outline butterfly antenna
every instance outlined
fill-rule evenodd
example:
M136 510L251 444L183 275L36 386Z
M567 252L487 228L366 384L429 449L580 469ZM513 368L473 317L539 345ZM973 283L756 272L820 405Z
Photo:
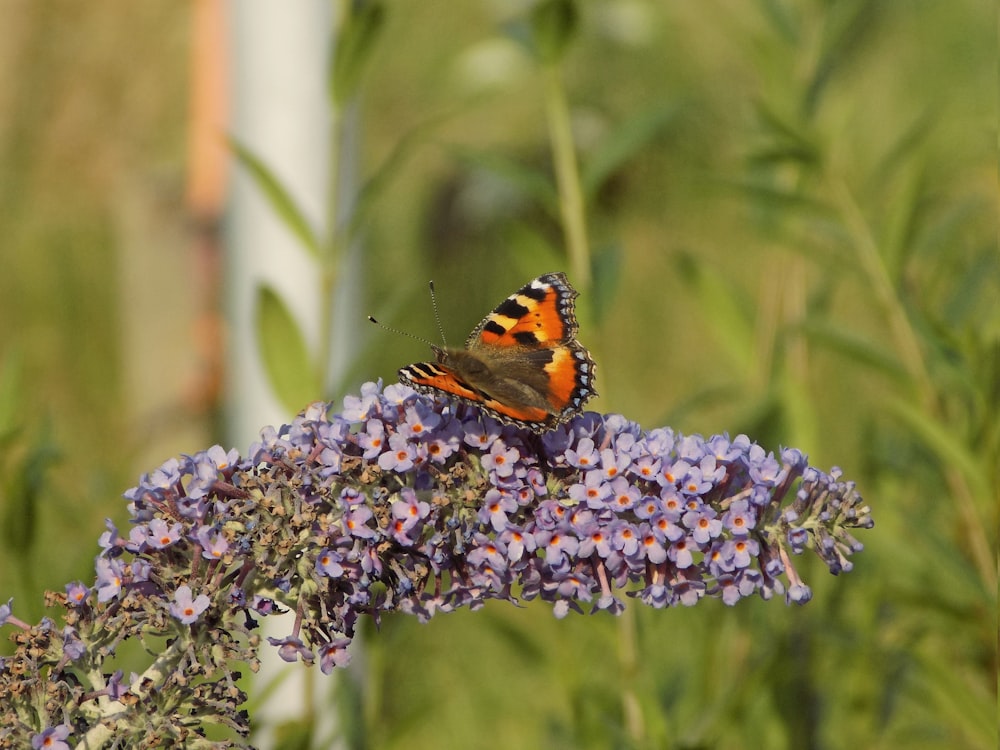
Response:
M412 333L388 326L380 322L372 316L368 315L368 320L388 332L410 338L421 342L433 348L435 344L423 338Z
M447 348L447 344L436 301L436 298L433 279L429 283L429 287L434 315L435 319L444 348Z

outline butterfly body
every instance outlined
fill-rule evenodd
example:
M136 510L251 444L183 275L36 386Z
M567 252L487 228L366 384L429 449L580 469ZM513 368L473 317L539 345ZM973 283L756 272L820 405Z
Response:
M574 312L576 293L562 272L540 276L503 301L471 333L464 349L432 347L437 361L412 364L399 370L400 381L420 391L433 394L443 393L479 407L501 421L520 425L538 432L549 430L580 412L585 402L594 395L594 363L586 349L575 339L578 327Z

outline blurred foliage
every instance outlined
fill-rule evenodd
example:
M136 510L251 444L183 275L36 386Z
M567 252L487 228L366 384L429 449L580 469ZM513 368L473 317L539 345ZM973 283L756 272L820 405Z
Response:
M995 745L997 465L1000 442L1000 311L991 301L1000 289L991 134L996 114L987 74L992 47L982 7L764 1L744 4L616 2L540 3L529 9L487 12L455 36L466 40L450 61L425 60L427 80L414 91L396 79L421 56L420 12L393 6L385 42L407 29L407 54L376 58L364 99L374 163L408 114L415 124L464 95L470 104L402 165L368 216L374 295L391 312L406 310L409 330L434 331L419 280L434 275L448 335L455 339L522 279L554 267L564 242L555 192L542 71L519 61L484 76L473 63L523 41L525 23L552 36L542 61L559 61L570 104L592 240L594 285L583 292L583 339L599 360L600 409L621 411L649 426L665 423L689 432L745 431L768 444L801 446L821 465L838 464L859 481L876 510L877 525L854 572L839 581L814 570L815 599L801 611L770 605L664 613L630 612L617 623L578 617L555 623L543 607L458 614L428 627L394 621L371 638L365 690L370 742L377 747L991 747ZM382 373L425 354L403 340L388 351Z
M30 595L37 592L40 581L31 564L34 549L45 544L39 524L43 515L42 505L52 464L59 459L59 452L52 439L50 425L33 423L22 407L25 389L22 358L15 349L0 365L0 447L4 448L0 462L0 552L4 568L15 573L18 585L10 594Z
M183 165L186 15L181 4L154 3L126 14L102 13L70 2L7 3L0 37L0 207L0 320L0 364L4 374L4 430L4 449L0 536L9 541L0 552L0 597L14 596L17 615L33 621L42 615L41 590L94 575L93 562L105 516L125 517L120 494L148 464L142 450L159 442L190 414L179 408L169 417L149 414L146 394L127 393L126 372L143 353L121 350L127 320L180 319L184 295L145 276L141 310L122 307L123 255L136 250L123 239L140 191L151 197L155 217L173 216L179 226ZM182 360L187 351L167 350L168 340L149 340L165 359ZM169 443L167 450L196 449L204 445ZM143 236L143 247L156 247L157 237Z
M432 339L436 335L425 281L433 277L448 338L459 341L498 300L536 273L570 268L565 253L564 184L556 178L549 118L554 85L567 101L594 279L581 287L581 338L598 360L599 409L688 432L746 432L763 444L801 447L819 466L841 465L872 504L877 524L850 574L835 579L816 566L803 571L816 596L802 609L755 601L730 609L710 600L690 610L555 619L544 605L456 613L424 625L394 617L369 636L341 705L344 728L357 747L991 748L996 746L996 555L1000 474L1000 274L996 210L995 11L980 1L894 4L857 0L759 0L743 3L618 0L455 3L363 3L348 44L332 62L333 107L356 95L362 113L365 178L349 233L364 242L370 311L381 320ZM0 128L5 245L4 316L3 356L22 344L24 405L53 426L20 444L57 445L65 458L52 472L56 508L39 508L39 539L60 541L58 519L69 498L104 509L75 521L91 551L122 471L120 390L114 320L121 315L107 271L120 249L106 215L119 204L98 199L104 171L125 168L104 151L178 160L177 133L149 116L183 104L180 87L158 88L155 102L115 101L114 91L135 91L136 66L106 65L100 89L73 87L90 58L56 57L52 33L89 50L108 33L119 56L136 42L119 28L78 10L81 30L36 11L29 41L6 53L31 75L29 84L4 75L0 97L18 115ZM352 365L350 389L428 355L421 344L372 330L370 353ZM123 125L108 136L107 111L116 111ZM38 104L62 102L63 122ZM183 18L159 18L180 35Z

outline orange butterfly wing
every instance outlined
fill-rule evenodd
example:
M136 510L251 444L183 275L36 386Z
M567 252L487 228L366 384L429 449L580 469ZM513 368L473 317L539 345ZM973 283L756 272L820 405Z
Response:
M439 361L414 364L399 370L399 380L425 393L442 392L478 406L500 420L521 425L540 432L550 429L580 412L585 402L594 395L594 363L586 349L575 338L578 326L575 316L576 291L561 272L540 276L503 301L470 334L464 350L434 349Z

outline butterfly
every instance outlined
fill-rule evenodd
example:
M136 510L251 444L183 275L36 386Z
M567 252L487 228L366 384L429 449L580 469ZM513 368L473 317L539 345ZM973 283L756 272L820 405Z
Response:
M577 293L563 273L549 273L532 280L497 306L470 334L463 349L431 346L437 361L415 363L398 370L399 381L419 391L435 395L443 393L474 405L502 422L525 427L537 433L545 432L572 418L596 392L594 388L595 364L589 353L576 339L578 324L574 312Z

